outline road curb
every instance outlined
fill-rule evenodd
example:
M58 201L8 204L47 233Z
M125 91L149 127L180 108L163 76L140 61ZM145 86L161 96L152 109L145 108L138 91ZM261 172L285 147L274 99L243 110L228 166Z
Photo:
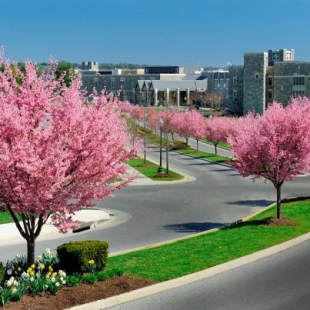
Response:
M73 307L66 310L88 310L105 309L138 299L144 297L163 292L164 291L182 286L193 282L213 276L225 271L240 267L283 251L302 243L310 239L310 232L291 240L245 256L236 259L226 263L212 267L202 271L178 278L149 286L126 293L90 303Z

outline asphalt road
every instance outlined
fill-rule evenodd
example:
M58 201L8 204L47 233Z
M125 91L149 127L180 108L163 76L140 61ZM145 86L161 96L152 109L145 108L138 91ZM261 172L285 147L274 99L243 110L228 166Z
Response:
M114 198L107 198L98 202L98 206L112 214L112 219L100 228L83 232L58 239L38 240L36 250L37 254L41 253L48 247L53 249L65 242L86 239L99 239L108 241L111 253L131 249L193 234L236 221L265 207L275 201L275 190L271 183L260 180L253 181L249 178L243 178L231 168L201 161L171 152L169 156L170 168L191 176L196 180L183 183L145 186L131 185L117 192ZM221 273L215 276L128 303L110 309L146 309L183 310L218 309L308 309L310 298L309 290L310 284L310 262L309 257L310 241L289 250L247 265ZM283 197L308 196L310 192L309 177L302 176L284 184L282 192ZM22 254L26 252L25 243L0 246L0 260L11 258L17 253ZM148 159L158 159L158 149L150 149ZM213 152L214 147L199 145Z
M309 309L310 301L310 262L309 258L310 240L279 253L242 266L177 288L173 288L166 291L109 308L112 310L160 310L265 310L305 310Z
M254 182L249 178L243 178L231 168L194 159L171 151L169 156L170 168L194 177L195 181L181 183L146 186L131 185L118 191L113 198L107 198L98 202L98 206L113 215L111 220L99 228L60 238L47 240L39 238L36 244L36 253L41 254L47 247L54 249L60 244L75 240L96 239L108 241L110 248L110 253L126 250L174 239L224 225L233 222L251 214L275 201L275 190L270 183L259 180ZM288 182L283 185L283 197L296 196L307 196L310 192L309 177L299 177L293 182ZM11 258L17 253L22 254L26 253L26 244L0 245L0 260ZM159 154L158 149L151 148L148 153L148 159L158 159ZM213 150L212 146L206 146Z

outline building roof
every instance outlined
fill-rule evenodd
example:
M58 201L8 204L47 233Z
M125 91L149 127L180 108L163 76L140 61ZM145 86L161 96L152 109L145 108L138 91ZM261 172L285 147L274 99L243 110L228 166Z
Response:
M194 91L205 91L207 88L207 80L181 80L169 81L157 80L153 80L151 81L145 81L147 86L148 84L149 86L149 90L153 90L157 89L159 91L165 91L166 89L173 90L179 89L179 90L183 91L187 90ZM147 83L152 82L149 84Z

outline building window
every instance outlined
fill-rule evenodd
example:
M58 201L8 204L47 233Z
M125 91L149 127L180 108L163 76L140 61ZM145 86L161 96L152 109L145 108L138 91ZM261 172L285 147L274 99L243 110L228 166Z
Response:
M272 90L268 90L268 100L272 100L273 98L273 91Z
M305 91L293 91L293 97L305 96L303 95L305 95Z
M233 90L233 98L236 99L238 98L238 94L237 90Z
M295 76L293 79L293 85L305 85L305 77L303 76Z
M116 82L115 81L111 81L111 88L114 89L116 88Z
M255 75L255 79L258 79L259 78L259 74L257 72Z
M237 77L233 77L233 86L237 86Z
M268 79L268 84L269 86L273 86L273 79L274 78L270 77Z

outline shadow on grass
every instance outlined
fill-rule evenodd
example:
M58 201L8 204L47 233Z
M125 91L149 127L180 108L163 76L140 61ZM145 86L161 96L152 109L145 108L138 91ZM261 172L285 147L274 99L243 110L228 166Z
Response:
M226 204L231 205L236 205L252 207L265 207L270 205L275 202L274 201L266 200L263 199L259 200L245 200L231 201L226 203Z
M245 227L252 226L260 226L264 225L263 221L261 220L249 220L244 222L241 220L239 221L238 221L231 223L227 225L224 225L226 226L220 229L224 230L233 229Z
M227 224L219 223L213 223L209 222L203 223L195 223L191 222L193 223L184 223L168 225L164 226L164 228L168 230L172 230L176 232L191 232L196 233L201 232L212 229L217 228L223 227Z

